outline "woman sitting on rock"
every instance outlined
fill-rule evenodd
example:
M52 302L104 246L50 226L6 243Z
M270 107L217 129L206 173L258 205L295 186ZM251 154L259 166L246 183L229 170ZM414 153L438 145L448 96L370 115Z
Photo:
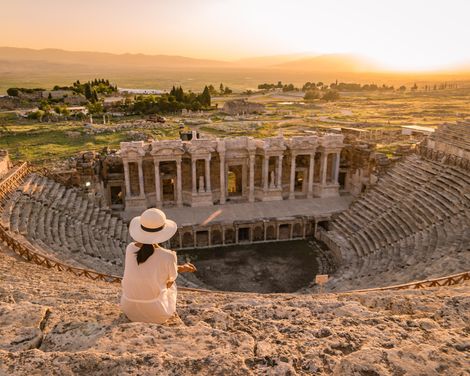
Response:
M124 276L122 282L121 309L131 321L158 323L163 323L176 312L176 305L177 291L175 281L179 272L193 272L197 269L191 264L177 265L177 258L175 252L162 248L158 244L168 240L177 232L177 226L175 222L167 219L165 213L158 209L152 208L145 211L141 216L133 218L129 227L130 236L136 241L126 247Z

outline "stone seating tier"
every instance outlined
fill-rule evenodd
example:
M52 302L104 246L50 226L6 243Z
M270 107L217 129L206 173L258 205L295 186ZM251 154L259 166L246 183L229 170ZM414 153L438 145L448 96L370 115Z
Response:
M346 261L329 285L333 289L349 289L353 282L356 289L404 282L416 279L434 277L466 270L470 267L470 259L467 254L470 249L470 172L455 166L450 166L412 155L389 171L379 183L353 202L349 209L338 215L332 223L328 235L333 241L340 238L342 257Z
M122 274L123 254L126 246L130 240L128 236L127 227L120 218L112 215L108 209L98 207L94 202L83 193L73 188L69 189L50 179L36 174L30 174L16 192L10 196L1 216L2 224L14 232L21 234L32 244L39 247L43 252L65 262L70 262L74 265L90 268L107 273Z

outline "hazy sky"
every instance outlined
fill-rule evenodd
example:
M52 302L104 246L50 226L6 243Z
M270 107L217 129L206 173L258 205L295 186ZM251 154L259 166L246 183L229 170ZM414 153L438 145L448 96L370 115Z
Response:
M35 48L56 48L124 53L168 54L223 59L234 59L243 57L304 52L321 53L355 53L369 56L393 69L431 69L470 60L470 0L230 0L0 0L0 45Z

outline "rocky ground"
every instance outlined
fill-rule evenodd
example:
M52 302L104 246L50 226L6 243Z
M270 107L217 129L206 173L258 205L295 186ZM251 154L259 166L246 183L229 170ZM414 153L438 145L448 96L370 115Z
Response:
M133 374L146 375L297 375L313 374L324 375L467 375L470 368L470 286L465 286L415 291L312 295L278 294L269 295L234 293L225 294L188 292L179 292L178 309L179 317L165 325L130 323L117 307L120 291L119 285L91 281L23 262L7 253L0 252L0 375L119 375Z

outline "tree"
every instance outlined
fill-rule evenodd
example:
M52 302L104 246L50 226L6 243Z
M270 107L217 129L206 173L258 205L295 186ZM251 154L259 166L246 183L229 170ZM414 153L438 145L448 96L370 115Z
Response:
M99 102L95 102L97 103L89 103L87 107L90 114L96 114L103 113L103 107L101 103Z
M224 86L222 82L219 87L220 93L223 94L224 94Z
M328 90L323 94L322 99L322 100L329 101L335 101L339 99L340 97L339 92L335 90Z
M285 92L294 91L295 89L294 85L292 83L287 85L287 84L283 86L282 91Z
M10 88L8 90L7 88L7 93L10 97L11 96L17 97L19 94L19 89L17 88Z
M217 92L215 88L211 83L208 87L210 95L213 96L217 95Z
M46 111L40 110L36 110L38 111L33 112L28 115L28 118L36 120L39 120L41 123Z
M319 91L315 89L311 89L307 91L304 96L304 100L310 101L311 100L318 99L320 96Z
M312 88L316 88L315 83L307 82L303 85L302 90L302 91L306 92L310 90Z
M84 94L86 98L86 99L91 101L93 97L92 91L91 89L91 85L88 83L86 83L84 87Z
M211 103L211 98L209 89L206 85L202 93L199 97L199 101L203 106L210 107Z
M412 91L416 91L418 88L417 84L415 82L413 86L411 89Z
M233 92L227 85L224 90L224 94L227 95L232 93Z

